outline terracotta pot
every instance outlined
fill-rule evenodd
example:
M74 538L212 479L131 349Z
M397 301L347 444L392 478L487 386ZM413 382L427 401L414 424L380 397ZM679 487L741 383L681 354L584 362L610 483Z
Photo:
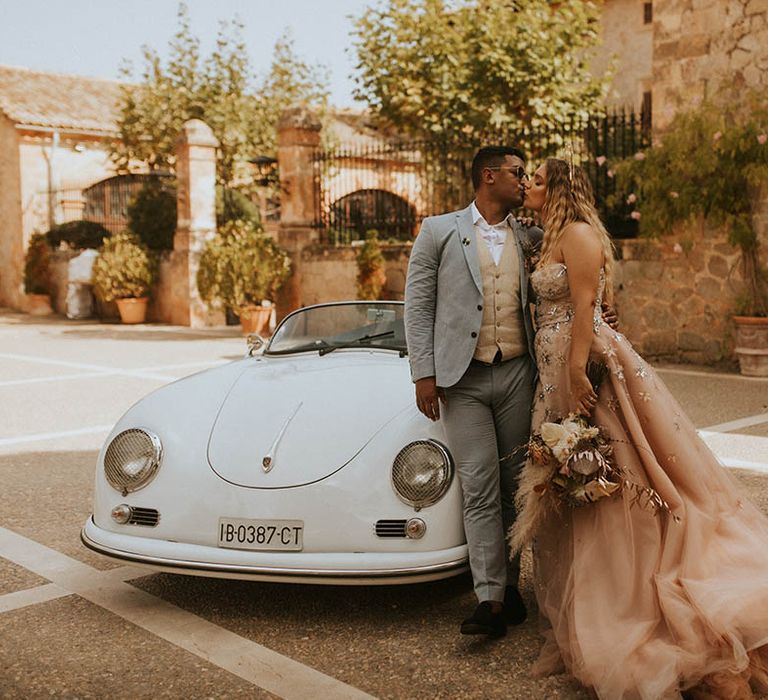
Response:
M741 374L747 376L768 377L768 317L755 317L733 316L736 327L736 343L735 352L739 361Z
M268 332L268 328L273 306L250 305L242 308L239 315L243 334L246 335L254 333L264 337Z
M143 323L146 318L148 300L147 296L142 298L132 298L118 299L117 304L121 319L123 324L136 324Z
M53 310L51 304L51 298L49 294L27 294L26 299L27 313L34 316L44 316L52 314Z

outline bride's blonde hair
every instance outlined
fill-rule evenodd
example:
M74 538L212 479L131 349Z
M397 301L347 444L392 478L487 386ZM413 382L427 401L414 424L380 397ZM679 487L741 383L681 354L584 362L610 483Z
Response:
M564 230L570 223L583 222L591 226L599 235L603 248L606 279L605 298L610 304L613 300L614 250L611 239L600 218L596 208L592 186L584 170L580 167L561 159L550 158L545 161L546 173L546 198L541 214L545 232L542 245L541 263L545 263L549 260L561 241Z

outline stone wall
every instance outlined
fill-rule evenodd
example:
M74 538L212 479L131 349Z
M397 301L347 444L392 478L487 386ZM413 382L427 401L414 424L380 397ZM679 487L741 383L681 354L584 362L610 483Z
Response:
M729 244L725 232L700 226L696 229L688 228L658 240L635 240L620 242L621 259L618 264L615 282L616 302L622 330L642 354L651 357L689 362L710 364L731 358L733 345L732 315L736 297L743 285L738 250Z
M655 129L664 129L679 108L697 104L707 97L712 96L723 86L737 89L752 88L764 90L768 87L768 0L655 0L654 5L653 98L653 121Z
M331 301L357 299L356 287L357 267L356 262L357 246L337 247L315 245L304 249L302 255L301 300L303 306ZM400 300L404 298L405 279L411 244L381 246L385 261L386 286L382 297L389 300Z

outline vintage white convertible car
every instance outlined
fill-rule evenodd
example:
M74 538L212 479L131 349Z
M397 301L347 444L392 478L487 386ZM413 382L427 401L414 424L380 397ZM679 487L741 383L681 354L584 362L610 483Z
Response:
M253 337L244 359L182 379L155 391L137 403L117 422L98 456L94 512L80 535L85 546L110 557L168 572L245 579L344 584L388 584L435 580L467 570L467 551L461 519L460 492L440 422L432 424L416 410L406 355L402 302L343 302L306 307L286 316L267 345Z

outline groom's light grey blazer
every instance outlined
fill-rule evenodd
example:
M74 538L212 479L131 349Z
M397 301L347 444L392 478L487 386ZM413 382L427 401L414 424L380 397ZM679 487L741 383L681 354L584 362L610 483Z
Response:
M482 318L483 292L477 245L486 243L476 240L471 211L468 207L459 211L426 218L414 243L409 262L405 293L405 327L412 381L435 375L437 386L449 387L457 383L467 369L476 349ZM520 263L520 297L529 352L534 362L533 334L528 295L528 274L524 252L538 250L543 233L536 227L527 228L510 218L514 236L506 241L516 245Z

